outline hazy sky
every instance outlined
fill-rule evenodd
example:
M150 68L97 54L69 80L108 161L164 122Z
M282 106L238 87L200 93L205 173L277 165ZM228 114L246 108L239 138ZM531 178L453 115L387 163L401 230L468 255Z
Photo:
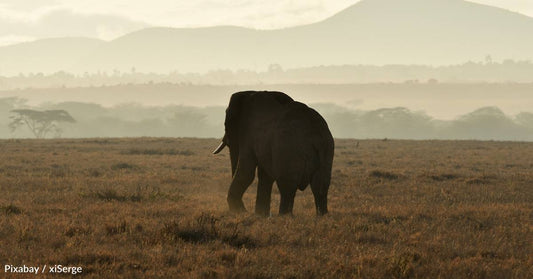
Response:
M219 25L233 25L264 29L280 28L316 22L326 18L359 1L360 0L272 0L268 1L256 0L117 0L0 0L0 45L48 37L79 36L110 40L129 32L150 26L193 27ZM474 2L496 6L531 16L533 16L533 0L475 0Z

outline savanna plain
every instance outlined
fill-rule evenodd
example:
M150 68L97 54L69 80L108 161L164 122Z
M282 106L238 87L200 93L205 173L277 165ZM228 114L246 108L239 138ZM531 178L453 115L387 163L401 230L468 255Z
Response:
M357 140L337 140L329 198L330 214L317 218L310 188L296 194L294 216L278 216L279 194L274 186L271 218L264 218L253 215L256 187L254 182L243 198L249 212L236 214L228 212L225 198L231 179L228 151L215 156L210 153L220 141L215 139L153 138L103 139L0 140L0 278L51 278L64 276L46 273L38 275L4 273L4 265L46 265L81 266L84 272L67 276L91 278L533 278L533 143L515 142Z

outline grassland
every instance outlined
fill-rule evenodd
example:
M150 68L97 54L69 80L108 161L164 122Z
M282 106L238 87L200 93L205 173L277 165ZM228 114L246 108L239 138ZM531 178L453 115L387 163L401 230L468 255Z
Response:
M36 278L36 276L4 273L4 264L81 266L84 272L74 277L97 278L451 278L533 278L533 143L457 141L372 141L337 140L332 183L329 197L330 215L317 218L310 189L297 193L294 216L276 216L279 194L274 189L272 218L262 218L252 215L255 198L255 182L244 196L249 213L232 214L227 211L225 196L231 178L227 153L216 156L209 153L219 142L213 139L137 138L133 139L27 140L0 140L0 278ZM53 278L61 275L44 273L37 277Z

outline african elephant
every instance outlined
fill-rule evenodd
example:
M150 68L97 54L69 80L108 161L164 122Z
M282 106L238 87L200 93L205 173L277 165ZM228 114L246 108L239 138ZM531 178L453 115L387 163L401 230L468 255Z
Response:
M328 213L327 202L327 196L330 183L333 157L334 153L334 141L325 120L314 110L302 103L294 101L291 97L281 92L255 91L233 93L226 111L225 124L225 134L220 145L213 153L218 154L225 146L229 147L232 174L233 178L228 192L227 201L229 205L230 211L246 211L241 197L253 181L257 168L258 184L255 212L260 215L270 215L271 194L273 182L276 181L281 197L279 214L292 214L294 199L297 189L303 190L310 184L314 197L317 215L322 215Z

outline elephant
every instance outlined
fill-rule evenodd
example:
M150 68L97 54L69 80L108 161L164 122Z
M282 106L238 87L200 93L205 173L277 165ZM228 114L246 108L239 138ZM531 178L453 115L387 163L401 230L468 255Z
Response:
M334 155L334 141L327 124L323 117L313 109L302 103L295 101L285 93L272 91L244 91L235 93L231 97L226 112L224 125L225 133L220 144L212 153L217 154L227 146L229 148L232 176L232 181L228 192L227 199L230 211L237 212L246 211L242 198L244 193L253 181L257 170L258 182L255 213L259 215L270 216L270 207L273 182L277 184L281 196L279 211L279 215L292 214L295 195L298 189L304 191L310 184L314 198L317 216L328 213L327 198L331 177L332 164Z

